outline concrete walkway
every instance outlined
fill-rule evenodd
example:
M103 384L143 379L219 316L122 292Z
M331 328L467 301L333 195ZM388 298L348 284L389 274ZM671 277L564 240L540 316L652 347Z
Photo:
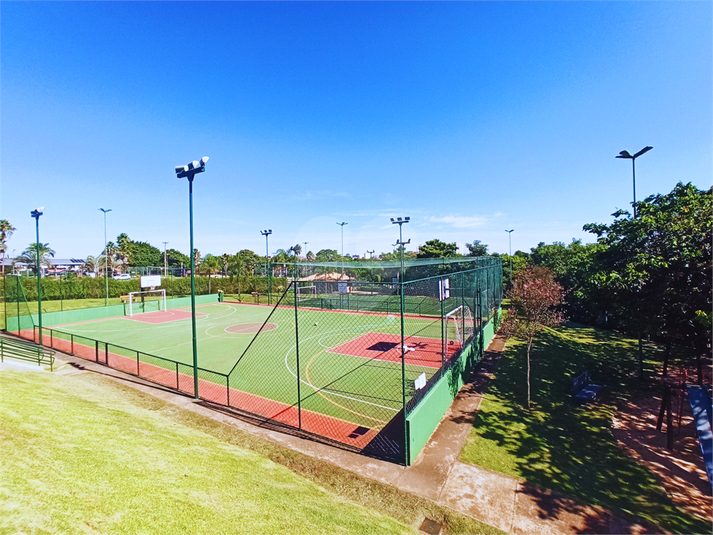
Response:
M503 338L495 337L469 382L461 390L450 409L413 465L406 467L368 457L256 425L212 409L193 399L81 358L61 354L61 360L72 364L61 367L56 373L65 375L90 371L114 378L137 389L164 400L176 406L216 420L367 477L389 484L440 504L513 534L639 533L652 532L642 526L629 523L600 508L580 505L571 500L510 477L460 462L458 456L467 438L477 411L504 345Z

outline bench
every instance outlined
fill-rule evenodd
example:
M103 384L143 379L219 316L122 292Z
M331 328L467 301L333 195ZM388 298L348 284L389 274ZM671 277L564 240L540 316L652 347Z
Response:
M127 303L131 300L131 296L127 295L123 295L119 297L124 305L125 304Z
M596 397L597 393L601 390L602 386L590 383L588 373L589 372L585 371L573 380L572 396L575 402L581 404L589 402Z

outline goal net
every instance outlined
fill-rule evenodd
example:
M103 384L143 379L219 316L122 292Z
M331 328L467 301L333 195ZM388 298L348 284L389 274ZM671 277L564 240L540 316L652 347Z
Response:
M316 298L317 294L316 285L311 285L307 286L297 287L297 296L298 302L302 302Z
M156 290L148 290L137 292L131 292L128 294L129 316L140 313L164 310L167 310L166 301L166 293L165 289L160 289Z
M471 309L466 305L461 305L447 313L444 317L446 344L446 359L450 358L459 352L472 338L474 334L474 323Z

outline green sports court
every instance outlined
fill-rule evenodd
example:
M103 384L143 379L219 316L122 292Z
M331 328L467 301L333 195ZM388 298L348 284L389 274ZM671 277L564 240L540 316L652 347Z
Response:
M499 307L500 288L491 282L500 274L489 266L398 283L375 280L359 281L347 272L342 283L296 274L283 293L274 297L273 305L234 303L217 295L198 295L195 309L197 360L194 366L191 306L188 298L160 299L152 297L128 307L104 307L69 313L45 313L42 330L35 321L17 330L26 337L50 347L97 362L266 421L296 429L348 447L408 462L415 456L405 452L408 435L417 436L416 445L420 449L445 409L427 406L437 397L442 405L478 357L487 341L482 332ZM417 413L428 421L427 425L413 423Z

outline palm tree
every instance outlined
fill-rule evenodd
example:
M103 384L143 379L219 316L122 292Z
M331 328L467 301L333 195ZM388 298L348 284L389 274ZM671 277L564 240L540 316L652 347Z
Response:
M228 273L230 277L236 276L237 280L238 300L241 301L241 277L247 275L247 265L244 258L238 254L234 255L230 255L228 261Z
M200 266L201 271L208 273L209 283L209 293L211 293L211 274L214 274L218 271L220 271L221 263L221 259L210 254L207 254L201 263Z
M102 262L101 257L96 257L89 255L85 260L84 264L82 266L82 270L88 272L98 273Z
M2 263L2 273L4 276L4 267L5 259L7 248L7 241L11 237L13 233L16 229L10 224L8 220L4 219L0 221L0 256Z
M30 244L26 250L12 262L14 263L23 263L29 266L36 266L37 262L37 254L38 244ZM48 243L43 244L39 243L39 262L41 266L43 265L48 268L51 267L51 262L50 258L55 256L55 251L50 248Z
M131 240L126 233L121 233L117 238L117 243L118 245L116 253L118 257L126 263L130 264L131 257L130 259Z

